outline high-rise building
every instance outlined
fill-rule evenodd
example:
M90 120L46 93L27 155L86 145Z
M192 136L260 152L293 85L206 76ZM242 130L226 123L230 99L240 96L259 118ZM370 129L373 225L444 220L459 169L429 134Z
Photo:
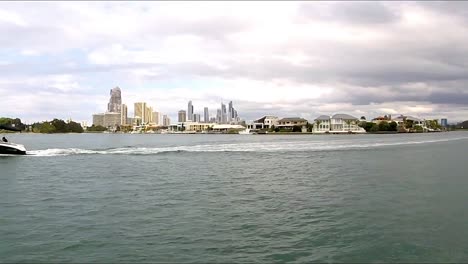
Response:
M121 125L126 125L127 123L128 113L128 109L126 105L124 104L122 104L121 107Z
M216 122L216 123L221 124L222 122L222 113L221 109L217 109Z
M186 122L187 120L187 112L184 110L180 110L178 113L178 122Z
M169 126L170 124L170 119L167 115L163 115L163 126Z
M234 117L233 118L234 113L233 104L231 100L228 105L228 113L227 122L230 123L232 121Z
M114 127L114 128L121 125L121 113L119 112L108 112L104 114L104 127Z
M152 114L152 122L156 125L161 125L160 118L160 113L156 111L155 110Z
M134 105L134 116L135 118L139 118L141 119L141 123L144 124L153 123L153 108L147 106L146 102L136 102Z
M110 96L111 96L109 101L108 106L107 112L120 113L121 111L122 100L121 95L121 91L119 87L116 87L110 90Z
M204 120L202 120L206 123L209 123L209 114L208 107L204 107Z
M194 114L194 116L193 121L196 122L201 122L201 115L199 114Z
M444 118L442 118L440 122L441 126L444 127L448 127L448 119Z
M104 126L104 115L103 113L101 114L93 114L93 125L96 126Z
M187 119L188 120L190 121L193 120L194 107L193 106L192 101L189 101L188 104Z
M143 121L147 124L152 123L154 123L153 118L153 109L152 107L148 107L144 110L146 111L145 118L147 118Z
M221 122L222 124L226 124L227 122L227 116L226 105L222 103L221 104Z
M141 120L145 120L144 119L146 112L146 103L144 102L137 102L135 103L134 104L134 117L137 118L141 118Z

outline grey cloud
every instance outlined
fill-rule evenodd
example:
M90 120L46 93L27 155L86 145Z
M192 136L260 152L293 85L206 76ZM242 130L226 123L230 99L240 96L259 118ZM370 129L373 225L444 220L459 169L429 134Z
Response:
M300 6L299 12L299 16L308 19L316 19L328 21L332 23L335 22L339 22L353 24L382 24L394 22L399 19L399 15L386 6L382 2L366 1L359 1L355 2L349 1L341 1L336 3L316 2L305 3Z

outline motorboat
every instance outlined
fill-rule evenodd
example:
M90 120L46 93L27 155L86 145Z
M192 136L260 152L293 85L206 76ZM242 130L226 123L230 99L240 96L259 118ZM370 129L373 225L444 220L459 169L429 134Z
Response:
M242 130L238 132L238 134L243 135L250 135L255 134L249 129L244 129L246 130Z
M0 142L0 154L20 155L26 155L26 150L24 146L23 145L7 142Z
M3 137L1 142L0 140L0 154L19 155L26 155L26 150L24 146L24 145L17 144L13 143L7 141L5 137ZM17 131L21 131L21 130L14 127L10 127L2 125L0 125L0 130Z

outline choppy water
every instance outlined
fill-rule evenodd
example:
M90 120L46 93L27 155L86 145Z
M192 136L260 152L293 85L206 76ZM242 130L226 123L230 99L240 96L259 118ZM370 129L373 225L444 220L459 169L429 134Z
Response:
M96 134L42 135L9 135L10 140L26 145L31 155L21 157L0 156L0 262L299 262L468 262L468 133L452 132L447 133L410 135L275 136L267 135L129 135Z

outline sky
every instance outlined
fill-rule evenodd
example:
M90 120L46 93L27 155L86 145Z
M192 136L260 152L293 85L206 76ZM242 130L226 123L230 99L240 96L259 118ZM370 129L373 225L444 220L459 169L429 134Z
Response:
M468 120L468 2L285 2L253 2L249 1L229 2L53 2L0 2L0 116L19 117L26 123L60 118L91 123L92 114L106 111L110 89L119 86L122 90L122 100L133 114L133 102L145 101L156 110L170 116L174 122L179 109L187 110L187 102L192 99L196 113L202 114L206 105L214 116L221 102L232 101L242 119L251 120L270 114L285 117L302 117L311 120L322 114L345 113L370 119L385 114L403 114L426 118L448 118L450 122Z

